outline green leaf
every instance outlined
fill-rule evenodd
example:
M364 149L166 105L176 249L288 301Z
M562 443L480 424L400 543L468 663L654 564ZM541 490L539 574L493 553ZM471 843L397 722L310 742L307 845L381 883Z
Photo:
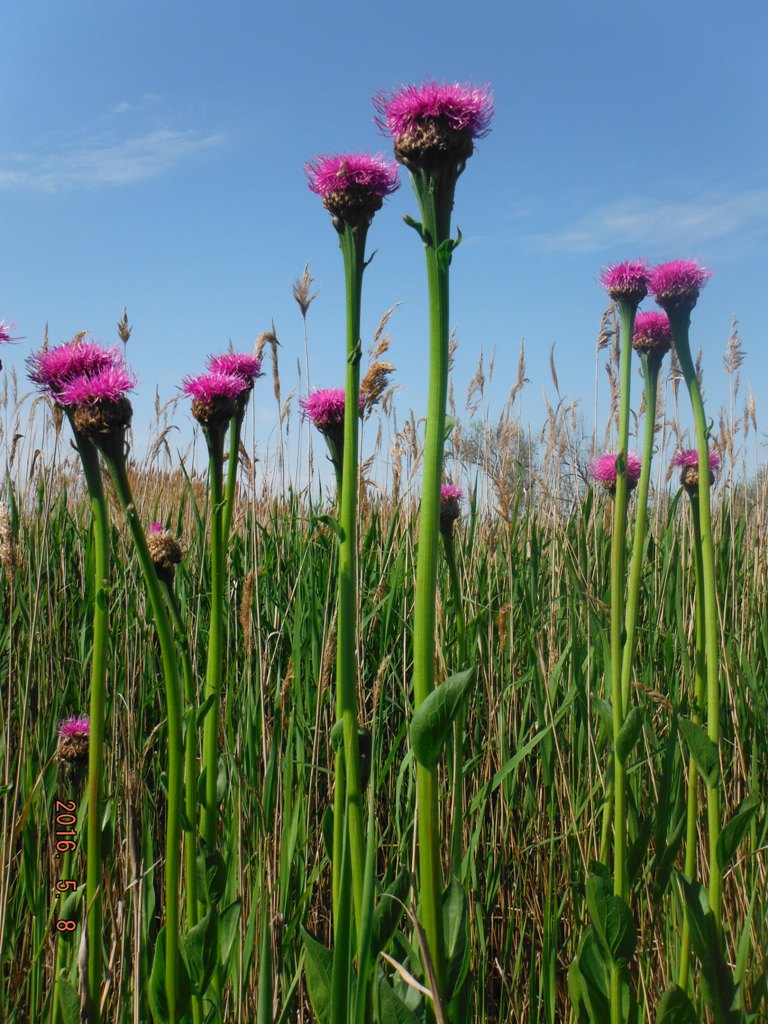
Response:
M739 806L721 832L717 841L716 854L719 867L724 870L731 864L740 845L747 833L753 818L761 803L760 797L752 796L746 798Z
M59 1003L63 1018L64 1024L80 1024L80 1002L78 994L73 985L67 980L63 978L59 980L58 990L59 994Z
M222 856L218 851L207 848L198 854L197 861L197 872L198 890L208 903L217 904L222 898L226 884L226 865Z
M613 721L613 717L612 706L610 702L602 698L593 698L592 703L607 733L608 737L612 737Z
M198 729L216 700L216 694L210 694L197 709L196 716L196 725Z
M433 690L413 714L410 730L411 744L417 761L424 767L430 768L437 764L444 744L450 732L453 721L462 703L469 694L475 679L475 668L473 667L450 677Z
M165 933L167 929L163 925L157 936L153 963L148 990L150 1007L155 1024L168 1024L170 1017L166 987ZM183 958L179 955L177 959L177 994L176 1019L181 1020L189 1004L190 988L189 978Z
M443 894L442 911L447 971L446 997L449 1001L460 987L469 969L468 949L469 945L468 924L468 903L466 893L456 877L452 876L449 885Z
M612 894L609 883L597 874L591 874L585 885L586 898L592 924L596 935L614 965L618 967L628 964L634 953L636 945L636 931L631 909L621 897Z
M678 725L693 758L702 776L710 787L716 787L720 778L720 772L718 748L703 729L688 719L679 719Z
M371 944L371 952L374 957L388 946L397 928L404 909L403 903L406 898L411 878L410 872L404 868L385 892L380 895L373 913Z
M593 928L588 929L580 946L576 960L581 981L579 993L585 1008L588 1020L595 1024L610 1021L609 992L610 968Z
M241 911L241 900L237 899L230 904L221 912L219 926L219 943L220 961L225 969L229 963Z
M687 995L678 985L673 984L662 996L657 1009L656 1024L699 1024L695 1009Z
M621 762L625 764L642 731L644 716L644 709L636 705L628 714L620 730L617 742L617 756Z
M418 1018L414 1014L391 987L385 977L381 973L378 987L380 1024L419 1024Z
M337 519L329 514L315 516L315 521L329 528L337 537L339 541L343 541L344 537L344 532Z
M713 1010L716 1020L724 1022L732 1021L731 1010L736 992L732 974L724 953L718 927L713 914L709 908L706 890L700 884L680 875L688 912L692 944L701 964L700 984L704 1001Z
M216 936L216 912L212 910L187 932L181 936L181 952L186 964L191 982L196 992L202 994L207 988L216 966L217 959Z
M305 972L309 999L318 1024L329 1024L331 1011L332 972L333 966L333 953L309 934L302 926L301 932L305 950Z
M458 421L453 417L446 414L444 432L444 442L448 441Z

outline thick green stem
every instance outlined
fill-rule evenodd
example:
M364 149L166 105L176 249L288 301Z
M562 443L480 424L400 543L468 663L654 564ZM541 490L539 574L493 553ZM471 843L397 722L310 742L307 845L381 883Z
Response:
M222 516L222 541L225 558L229 542L231 524L233 516L239 457L240 438L244 414L244 410L238 412L231 418L229 426L229 446L226 483L224 497L224 504Z
M622 693L622 660L624 612L625 556L628 493L626 460L628 452L632 339L636 305L622 300L619 305L621 324L620 353L620 378L617 468L611 555L611 621L610 628L611 692L614 762L614 895L624 897L626 890L625 866L626 856L626 790L625 765L619 754L618 738L624 721L624 711ZM613 965L611 972L611 1024L620 1024L622 1018L621 997L622 979L620 969Z
M104 764L104 742L106 695L106 661L108 634L108 597L110 562L108 510L103 488L97 450L90 440L75 431L75 440L79 452L90 497L94 548L94 587L93 644L91 666L90 726L89 739L86 895L87 919L89 1020L94 1024L100 1023L100 993L102 978L102 900L100 889L102 873L102 811Z
M183 795L182 702L174 639L160 582L147 546L144 530L133 501L123 457L116 458L102 449L117 495L130 529L146 586L159 640L166 694L168 747L168 789L167 828L165 852L165 891L166 903L165 946L166 990L170 1023L175 1024L179 1019L178 1007L180 1003L178 986L180 850L181 815Z
M205 779L205 798L202 810L202 837L211 850L216 849L218 812L216 796L218 769L218 735L220 710L223 643L224 595L223 497L222 489L224 425L212 424L205 431L209 452L209 487L211 514L210 536L209 540L211 572L211 604L204 699L212 701L204 720L203 753L203 771Z
M455 181L422 172L412 178L423 216L422 236L426 256L430 322L430 342L429 383L415 588L413 640L414 652L413 677L414 705L417 710L435 687L434 671L439 520L448 378L449 309L449 273L450 253L439 247L450 242L450 219ZM420 903L425 934L434 966L440 997L445 989L445 950L442 914L442 874L437 769L417 764L417 789Z
M683 309L669 313L675 347L682 372L690 395L697 439L699 488L698 493L701 536L701 553L703 580L706 660L707 702L707 731L710 739L719 749L720 727L719 652L713 537L710 502L709 437L702 396L690 351L689 334L690 312ZM720 829L720 786L707 784L707 808L709 832L709 856L710 868L709 903L719 930L722 925L722 872L718 864L716 852Z
M642 570L642 560L646 534L648 502L655 431L658 379L661 361L658 355L653 353L641 357L645 391L645 428L640 477L638 483L636 499L636 516L632 551L629 570L625 619L625 638L622 656L622 706L625 718L629 710L631 689L632 662L635 650L636 628Z
M181 653L184 699L187 706L186 728L184 739L184 812L186 820L184 831L184 858L187 923L187 930L191 929L199 920L197 899L196 838L197 812L197 736L196 715L197 695L185 624L172 582L164 581L167 600L178 647ZM199 1024L202 1019L201 998L194 993L191 998L194 1024Z
M355 919L360 924L362 912L365 871L365 849L358 735L357 692L357 515L360 369L361 348L360 329L362 285L366 229L344 225L339 235L344 262L347 316L346 329L346 367L343 459L339 503L339 520L341 535L339 543L336 712L343 728L345 806Z
M692 717L695 724L700 724L702 711L706 697L705 625L702 550L698 495L694 493L691 497L691 507L694 538L695 587L695 698ZM686 846L684 874L695 880L696 866L698 812L698 770L693 758L689 756L689 770L686 833ZM681 944L681 956L678 983L683 990L687 991L689 975L691 946L691 933L689 913L686 905Z
M451 842L451 867L454 874L458 877L461 865L463 826L463 773L464 736L467 708L466 702L463 702L454 723L453 736L453 777L452 781L453 827ZM458 662L459 671L467 668L466 634L459 578L456 564L455 547L452 534L443 533L443 543L449 574L453 606L457 632Z

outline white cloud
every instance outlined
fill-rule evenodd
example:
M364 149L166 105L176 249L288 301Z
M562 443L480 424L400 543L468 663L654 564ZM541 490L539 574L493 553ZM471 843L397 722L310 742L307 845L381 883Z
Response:
M707 193L691 201L665 202L645 197L633 197L596 207L583 217L559 231L529 236L528 242L538 249L577 252L595 252L622 247L626 249L650 248L689 248L736 234L762 232L768 227L768 190L756 190L733 195Z
M157 130L118 141L98 139L65 146L59 152L42 155L22 154L0 162L0 188L26 188L50 192L103 185L125 185L157 177L176 165L204 151L219 147L226 140L222 133L205 135L195 131Z

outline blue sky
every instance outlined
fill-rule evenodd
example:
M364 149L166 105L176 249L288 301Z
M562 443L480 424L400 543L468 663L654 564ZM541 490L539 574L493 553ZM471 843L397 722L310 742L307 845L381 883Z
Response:
M460 343L454 377L460 406L480 351L497 354L489 401L497 412L515 378L521 336L525 339L528 379L522 411L535 428L544 420L543 390L553 397L548 357L553 343L562 394L581 399L588 426L594 418L595 337L606 300L596 281L602 265L626 258L696 258L715 272L694 313L692 344L703 347L705 382L712 416L728 392L721 359L736 314L747 354L741 389L753 388L762 432L768 362L762 307L768 290L768 198L765 52L768 6L752 2L564 2L343 4L132 0L124 3L5 1L0 12L3 58L0 67L0 200L3 245L0 249L0 318L15 320L25 343L2 354L7 369L39 344L47 320L52 344L85 329L111 344L124 304L134 329L127 355L141 382L134 402L137 446L145 439L156 386L165 401L185 373L201 371L205 355L228 345L246 351L274 319L279 341L284 395L297 383L296 359L304 360L302 322L290 288L307 262L320 294L309 313L310 375L313 386L341 385L344 371L342 262L329 217L306 186L302 165L317 153L391 149L373 123L372 93L428 78L491 84L496 102L493 132L480 143L459 184L454 217L465 237L452 263L452 318ZM386 308L403 301L390 324L399 383L398 414L424 415L427 319L422 251L401 217L417 210L406 178L370 228L369 247L378 251L365 276L363 346ZM256 385L258 440L266 441L276 419L269 378ZM188 431L189 413L181 406L176 421Z

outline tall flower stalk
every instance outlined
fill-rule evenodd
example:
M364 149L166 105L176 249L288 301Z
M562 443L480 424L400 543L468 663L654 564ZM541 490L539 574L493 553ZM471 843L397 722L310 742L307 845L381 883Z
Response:
M339 545L336 714L343 730L343 763L336 757L336 786L345 785L345 816L339 821L340 800L334 802L334 858L344 849L342 827L346 818L347 846L351 871L353 902L358 931L362 922L365 873L365 845L358 737L357 684L358 677L356 628L357 612L357 514L361 337L360 332L362 289L367 233L375 213L381 208L384 198L394 192L399 185L395 166L378 155L357 153L319 157L308 163L306 169L310 189L321 197L338 235L344 263L346 306L346 367L340 490L339 513L340 536ZM338 867L334 864L334 878L337 890L341 884ZM337 916L341 894L337 892L334 899Z
M625 710L622 689L622 632L625 614L624 602L628 485L627 463L628 451L632 343L637 307L647 293L647 272L645 264L626 262L607 268L602 275L602 282L619 309L621 329L620 338L618 437L618 448L611 553L610 682L613 740L613 809L614 837L613 894L623 899L627 896L626 860L627 841L626 828L626 767L620 752L619 736L625 719ZM611 1024L620 1024L622 1017L622 969L612 961L610 991Z
M695 594L694 665L694 696L691 720L697 725L701 724L706 694L705 630L702 548L698 485L698 452L694 450L683 450L674 457L673 464L681 469L681 482L690 500L694 545ZM689 756L685 859L684 872L688 878L695 880L696 876L698 817L698 770L694 758ZM691 946L692 941L690 911L686 905L682 934L678 983L682 991L687 991L689 979ZM710 474L716 472L720 465L719 454L714 449L709 452L709 464Z
M390 94L381 93L374 99L380 128L393 137L395 158L408 168L423 222L406 221L418 231L425 248L429 303L430 338L429 347L429 383L415 589L413 691L416 711L435 688L434 670L439 526L449 359L449 269L453 249L459 243L449 237L456 184L474 150L474 140L488 133L493 112L490 92L483 88L428 82L419 87L410 86ZM429 951L434 967L439 998L445 991L445 949L442 915L442 872L437 768L417 763L417 818L421 912Z
M67 413L82 466L90 501L94 559L93 643L91 656L88 764L88 810L86 844L86 928L88 944L88 1011L92 1022L100 1023L100 995L103 973L102 950L102 842L101 829L103 794L104 736L106 705L106 670L108 635L108 592L110 567L109 522L97 448L88 434L86 425L75 416L75 404L82 381L88 374L102 381L106 390L119 385L132 386L133 380L124 369L117 348L105 349L78 335L72 342L42 350L28 358L29 378Z
M710 274L692 261L673 261L654 268L650 276L649 287L657 302L669 316L675 350L690 397L697 441L698 466L707 466L709 461L709 434L701 391L690 349L689 334L691 312L695 306L701 289L709 278ZM703 590L707 710L707 732L710 740L719 750L720 724L719 650L713 537L710 498L710 473L698 472L698 495L700 530L700 552ZM719 783L711 778L707 783L707 808L709 839L709 905L718 928L722 929L722 869L718 862L717 843L721 828Z

